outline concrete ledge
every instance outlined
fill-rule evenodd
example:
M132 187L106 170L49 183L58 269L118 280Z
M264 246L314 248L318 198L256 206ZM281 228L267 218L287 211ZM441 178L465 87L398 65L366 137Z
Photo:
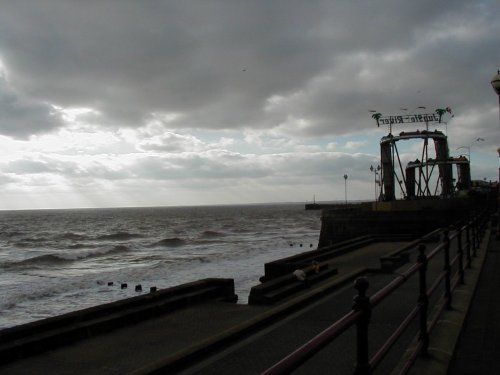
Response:
M234 279L205 279L110 303L89 308L54 317L45 319L6 329L0 331L0 364L38 353L85 338L104 333L117 328L132 324L164 314L189 305L212 299L223 299L236 303L237 297L234 293Z
M249 305L266 305L273 304L296 293L304 291L304 283L297 280L293 274L288 274L273 279L267 282L262 283L251 288L248 301ZM306 272L308 285L311 286L337 274L338 272L337 268L330 268L327 263L320 264L320 272L316 274L311 266L302 269Z
M314 261L321 262L325 262L330 261L334 258L356 250L364 246L377 242L387 242L408 241L415 240L414 236L404 235L374 235L358 236L354 238L340 242L334 245L325 246L314 250L308 251L264 264L265 274L259 281L266 282L272 279L291 273L298 268L303 268L309 265Z
M432 232L420 238L416 239L405 245L387 254L380 257L381 267L382 272L392 272L403 265L409 261L410 254L407 252L415 248L422 243L431 243L438 242L440 237L441 229L437 229Z
M372 236L361 236L330 246L308 251L266 263L264 266L265 271L265 275L260 278L261 282L266 282L274 278L280 277L284 275L291 274L295 269L309 266L313 261L322 262L329 260L335 257L369 244L374 241Z

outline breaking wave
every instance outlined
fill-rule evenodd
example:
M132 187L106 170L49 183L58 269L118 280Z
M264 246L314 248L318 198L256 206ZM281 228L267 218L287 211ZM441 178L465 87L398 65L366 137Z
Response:
M112 234L104 235L97 237L98 240L108 240L112 241L121 240L128 240L142 237L141 235L127 232L117 232Z
M88 239L88 237L84 235L74 233L70 232L68 232L60 235L60 239L71 240L75 240L73 241Z
M182 246L186 244L186 241L182 239L176 237L174 238L167 238L159 241L153 244L153 246L176 247Z
M215 238L224 237L225 235L225 234L218 232L214 231L210 231L208 230L209 231L204 231L201 235L202 238Z
M120 253L129 250L127 246L121 245L117 245L117 246L98 249L90 249L79 251L75 251L67 253L54 253L41 255L25 259L24 260L0 263L0 267L5 268L49 267L53 265L59 265L79 260L92 258L115 253Z

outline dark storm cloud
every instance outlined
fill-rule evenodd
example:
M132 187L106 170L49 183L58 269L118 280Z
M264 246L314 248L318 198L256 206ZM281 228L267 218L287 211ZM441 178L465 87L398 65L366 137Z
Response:
M286 123L289 118L308 118L308 125L299 130L289 129L300 135L317 135L363 129L372 126L365 110L374 106L381 110L423 102L468 107L481 104L487 94L480 89L492 74L499 57L496 38L500 33L493 1L402 1L390 0L368 1L230 1L214 0L192 1L81 1L44 0L3 3L0 15L0 55L11 83L25 98L66 107L91 107L101 112L101 124L120 126L139 126L154 113L184 113L173 124L177 127L189 127L223 129L243 127L269 128ZM48 130L58 125L57 121L42 120L37 128L3 123L0 132L11 135ZM19 114L18 122L29 122L22 116L47 118L49 109L33 107ZM267 99L276 95L284 97L285 103L271 111L264 110ZM476 95L466 97L457 93L466 89L475 91ZM391 54L408 53L403 59L391 59ZM446 31L457 29L458 36Z
M152 3L124 2L76 2L47 1L33 2L26 6L18 4L6 6L2 11L0 31L2 35L0 50L12 80L17 86L34 97L64 106L87 106L100 110L109 121L119 125L137 124L152 112L189 112L197 110L190 125L205 127L229 127L253 121L262 101L269 92L269 86L284 90L298 84L321 65L327 63L320 56L310 57L319 51L309 44L307 30L313 27L317 6L311 7L312 12L304 6L257 5L252 2L224 2L220 1Z
M0 134L11 135L22 138L26 138L30 135L42 131L46 131L57 127L62 124L61 118L51 106L42 102L23 97L12 89L6 81L0 74Z

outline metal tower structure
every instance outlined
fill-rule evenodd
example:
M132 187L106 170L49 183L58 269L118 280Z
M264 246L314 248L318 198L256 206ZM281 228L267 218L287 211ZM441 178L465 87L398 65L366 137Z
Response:
M467 190L471 188L470 166L469 161L465 156L455 157L450 157L447 136L439 130L429 131L429 122L436 123L441 123L441 119L444 112L452 112L448 109L444 110L438 109L435 114L426 114L384 117L380 114L374 115L378 125L383 124L389 125L389 134L380 140L381 164L381 190L379 200L384 201L391 201L396 200L396 189L398 185L403 199L420 199L440 197L447 198L454 196L461 190ZM419 140L421 145L421 150L414 160L403 166L398 147L398 141ZM420 131L402 132L395 136L391 131L395 124L421 123L425 124L425 130ZM455 179L453 175L453 165L456 167Z

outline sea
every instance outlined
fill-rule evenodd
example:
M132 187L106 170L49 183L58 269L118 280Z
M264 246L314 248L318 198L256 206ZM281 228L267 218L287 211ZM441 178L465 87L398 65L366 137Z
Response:
M161 289L209 277L233 278L240 303L247 303L250 288L258 283L267 262L317 248L320 228L320 211L306 211L303 204L263 204L257 205L127 208L44 210L0 211L0 329L10 327L61 314L146 293L153 287ZM136 291L135 285L141 285L143 291ZM128 288L120 288L124 282Z

